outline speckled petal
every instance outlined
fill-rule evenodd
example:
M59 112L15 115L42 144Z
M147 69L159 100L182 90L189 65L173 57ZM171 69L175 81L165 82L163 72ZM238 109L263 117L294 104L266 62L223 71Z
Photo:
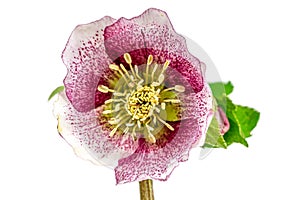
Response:
M182 120L195 119L197 119L197 124L201 127L206 127L197 133L195 133L197 138L198 138L197 142L195 142L193 146L201 146L204 144L208 127L214 114L212 107L213 103L213 100L211 91L209 85L206 83L203 88L201 92L197 93L192 93L181 98L183 104L182 106L184 110L183 114L181 117ZM205 124L205 126L202 125Z
M94 163L103 165L114 168L117 164L119 159L131 155L136 149L138 144L130 139L125 140L117 137L111 138L109 136L110 131L103 127L98 118L99 109L94 109L88 112L80 112L75 109L67 98L64 91L58 94L58 99L54 105L54 113L58 120L58 130L60 134L73 148L75 153L80 157L84 159L89 160Z
M191 94L185 98L183 118L180 122L171 123L175 130L173 131L166 129L165 137L162 138L167 141L161 142L158 140L156 144L149 144L143 139L139 139L139 146L134 154L120 160L118 165L115 169L116 178L117 184L148 179L153 179L166 181L174 169L179 163L188 160L189 151L200 141L203 142L205 139L205 134L209 125L212 114L212 97L208 85L205 85L202 91L198 93Z
M166 13L157 9L148 9L140 16L130 19L121 18L113 24L105 28L104 34L106 51L112 60L118 60L124 53L128 52L132 55L134 64L141 64L145 62L149 54L153 55L156 62L161 63L165 62L167 59L171 61L169 66L180 72L191 85L195 92L201 91L203 86L203 76L201 66L201 62L196 58L190 54L187 48L185 39L174 31L173 26L172 26Z
M67 96L75 108L79 111L84 112L92 109L102 104L105 100L109 98L109 94L101 94L97 91L97 87L100 82L106 83L107 78L110 74L108 67L111 61L105 52L104 44L103 31L106 26L112 24L115 20L109 17L105 17L97 21L87 24L77 26L72 33L67 43L62 55L63 62L67 66L68 72L64 82Z

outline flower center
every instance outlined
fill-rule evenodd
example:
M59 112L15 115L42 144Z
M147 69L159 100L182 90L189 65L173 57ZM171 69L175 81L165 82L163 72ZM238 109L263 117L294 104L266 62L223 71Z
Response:
M133 117L131 118L135 120L142 120L142 121L149 117L153 114L153 109L159 102L159 98L153 86L144 86L135 91L132 92L131 95L128 100L128 103L127 107Z
M130 69L130 71L126 69L123 64L118 65L114 64L109 65L109 68L117 73L119 78L113 89L103 85L98 86L98 91L105 93L111 92L113 94L111 99L105 101L104 111L102 113L105 117L109 119L108 122L113 128L108 136L112 137L115 135L121 135L125 137L131 136L134 140L138 137L146 138L150 143L155 143L157 138L155 136L164 126L173 131L174 129L166 120L167 113L166 106L169 104L179 104L180 102L176 95L171 95L171 98L166 94L172 90L172 94L181 93L185 91L184 87L180 85L176 85L173 87L166 88L164 81L165 77L164 74L170 62L168 60L162 65L156 63L152 64L153 60L153 56L149 55L146 64L141 66L132 66L131 56L125 52L124 58Z

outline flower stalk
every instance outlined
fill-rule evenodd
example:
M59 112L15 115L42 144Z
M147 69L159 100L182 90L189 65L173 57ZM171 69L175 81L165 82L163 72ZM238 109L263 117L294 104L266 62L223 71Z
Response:
M140 192L140 200L154 200L153 183L154 182L150 179L146 179L148 180L144 180L139 182Z

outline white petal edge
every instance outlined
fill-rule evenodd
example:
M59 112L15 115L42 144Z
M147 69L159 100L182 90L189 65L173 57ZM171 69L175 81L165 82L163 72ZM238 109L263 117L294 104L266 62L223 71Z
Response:
M63 91L59 93L58 92L57 99L54 103L54 108L53 113L56 118L58 122L57 129L59 133L68 144L72 147L75 154L75 155L84 160L89 161L94 164L97 165L102 165L102 164L92 157L88 152L72 134L72 127L64 120L62 120L63 116L62 115L65 111L64 112L64 107L68 106L70 103L66 96L65 91Z

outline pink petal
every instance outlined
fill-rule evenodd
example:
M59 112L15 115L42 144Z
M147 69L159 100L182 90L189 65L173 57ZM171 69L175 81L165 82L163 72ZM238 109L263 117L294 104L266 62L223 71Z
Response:
M193 146L200 141L205 141L205 134L212 115L212 98L209 87L206 85L201 92L188 95L190 96L185 97L183 118L180 122L170 123L174 128L174 131L170 131L169 129L165 129L167 135L160 141L158 140L156 144L149 144L143 139L139 139L139 146L133 154L120 160L118 165L115 169L116 178L117 184L148 179L167 180L174 169L179 163L187 160L188 158L189 152Z
M132 55L134 64L141 64L145 62L149 54L153 54L155 62L162 63L167 59L171 61L170 66L175 69L184 76L187 81L191 84L194 91L197 92L201 91L203 84L203 76L200 61L189 53L187 48L185 39L174 31L173 26L172 26L166 13L157 9L148 9L140 16L130 19L121 18L113 24L106 27L104 32L106 52L107 52L111 59L117 62L123 54L128 52Z
M225 113L221 107L219 107L218 106L217 111L215 114L216 118L219 123L220 131L221 131L221 135L223 135L229 130L230 126L228 119Z
M106 78L110 76L111 72L109 71L108 66L111 62L111 61L105 52L104 43L103 31L106 26L112 24L115 20L109 17L105 17L97 21L87 24L77 26L72 33L67 43L62 55L62 59L68 70L67 76L65 78L64 82L67 96L75 108L79 111L84 112L92 109L102 104L105 100L109 98L109 94L101 94L97 91L98 81L106 83Z
M67 98L64 92L60 92L58 99L54 105L54 113L58 119L58 129L60 134L73 148L77 155L81 157L84 156L84 159L88 159L94 163L105 165L113 168L116 166L119 159L131 155L136 149L138 144L130 139L123 140L117 137L110 138L109 136L110 130L103 127L98 118L98 113L102 111L98 109L94 109L88 112L80 112L75 109ZM77 154L81 151L80 155Z
M206 83L203 88L201 92L197 93L192 93L183 97L181 100L183 103L182 108L183 106L184 111L181 117L182 120L193 119L197 119L197 122L198 126L203 127L203 128L200 132L196 133L198 139L199 139L194 145L202 146L204 144L205 140L206 133L209 125L214 114L212 107L213 103L212 94L209 85Z

